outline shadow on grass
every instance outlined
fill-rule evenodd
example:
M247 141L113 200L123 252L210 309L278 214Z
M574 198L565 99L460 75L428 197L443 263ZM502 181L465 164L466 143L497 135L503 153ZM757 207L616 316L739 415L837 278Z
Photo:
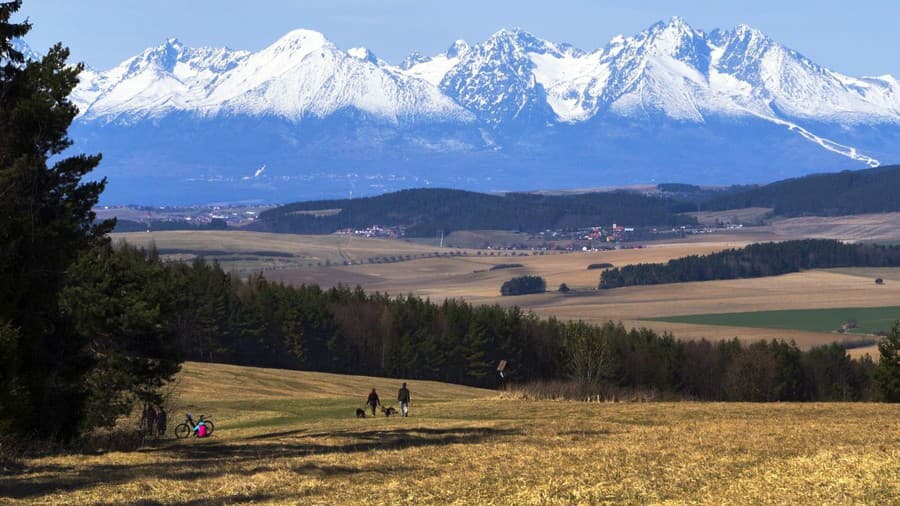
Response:
M189 440L142 451L171 455L171 461L150 464L46 465L26 469L17 475L8 476L0 480L0 497L20 499L40 497L52 493L69 492L101 484L118 484L145 479L206 480L228 474L246 476L274 470L270 465L240 468L241 464L256 462L270 463L275 458L294 458L319 455L363 453L378 450L388 450L457 444L477 444L493 438L510 437L522 433L517 430L476 427L440 429L422 428L358 431L351 430L303 434L303 430L274 433L236 441L220 442L213 439L203 441ZM396 466L372 467L329 466L307 463L291 468L295 473L323 476L347 475L364 472L392 473L403 470ZM323 444L315 441L324 438L347 439L339 444ZM197 504L223 504L234 501L217 502L204 500ZM253 500L268 500L265 496Z
M287 500L287 497L269 494L255 493L257 494L235 494L213 498L206 498L190 500L185 502L178 502L179 506L219 506L267 501ZM160 506L167 503L151 500L144 499L129 503L130 506Z

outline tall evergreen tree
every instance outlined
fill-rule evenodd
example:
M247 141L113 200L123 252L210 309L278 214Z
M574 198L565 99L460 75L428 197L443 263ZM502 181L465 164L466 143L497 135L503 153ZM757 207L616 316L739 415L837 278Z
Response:
M69 51L60 44L54 45L40 61L25 61L22 54L13 48L13 40L27 34L31 27L27 22L16 23L10 19L22 6L21 0L0 3L0 328L2 332L0 355L4 356L0 379L0 425L12 431L36 431L44 435L71 436L76 426L68 421L80 415L85 397L82 381L92 362L85 340L59 312L58 299L68 268L81 252L102 241L114 222L95 223L92 209L105 185L105 181L82 183L82 178L98 165L101 156L61 156L72 143L66 131L77 114L77 108L67 98L77 84L83 65L68 65Z
M875 372L875 380L882 400L889 402L900 402L900 322L896 322L888 335L879 342L878 346L880 354L880 358L878 366Z

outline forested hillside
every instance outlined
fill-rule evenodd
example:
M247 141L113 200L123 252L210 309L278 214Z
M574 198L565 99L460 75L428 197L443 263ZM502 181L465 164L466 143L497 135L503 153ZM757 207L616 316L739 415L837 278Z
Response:
M635 264L606 270L602 273L599 288L603 289L627 286L760 277L784 274L808 269L844 267L891 267L900 266L900 247L865 244L848 244L835 240L810 239L752 244L744 248L726 250L706 255L695 255L674 259L664 264Z
M897 197L897 190L900 186L900 164L863 170L813 175L780 181L756 188L717 197L702 205L704 210L722 210L752 207L765 207L774 208L774 214L782 216L801 216L805 215L830 216L900 211L900 201Z
M627 330L620 324L593 325L540 318L515 307L477 306L451 299L438 303L410 296L393 297L346 288L322 289L317 286L290 287L270 282L260 275L243 280L201 260L191 264L161 263L154 253L121 247L110 256L85 258L78 271L112 273L125 271L149 276L144 302L165 307L160 331L173 334L182 358L245 365L291 368L352 374L437 380L493 388L501 383L495 369L499 360L508 360L504 381L524 382L547 379L559 379L629 388L650 389L698 399L763 401L774 400L855 400L872 398L874 366L871 360L854 361L836 344L804 352L791 343L777 342L747 345L737 342L677 341L673 336L644 329ZM104 275L84 274L72 295L106 293L111 285ZM93 309L94 295L80 304Z
M264 231L294 233L331 233L339 229L367 227L376 224L387 226L407 226L407 236L432 236L440 231L484 229L527 231L581 227L617 222L634 226L657 225L678 225L696 223L695 219L676 214L692 210L692 205L628 192L589 193L564 196L516 193L496 195L445 189L414 189L365 198L304 202L296 203L265 211L251 228Z

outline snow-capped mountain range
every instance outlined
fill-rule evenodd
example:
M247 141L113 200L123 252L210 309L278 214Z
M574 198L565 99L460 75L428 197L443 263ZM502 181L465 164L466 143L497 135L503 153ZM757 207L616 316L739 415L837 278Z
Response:
M72 98L81 110L74 136L85 148L105 151L112 191L117 179L201 186L204 182L242 198L285 199L340 194L359 185L360 193L431 184L495 190L559 186L582 187L657 181L704 183L755 182L837 168L853 168L900 161L900 83L891 76L853 78L825 68L748 26L704 32L675 17L630 37L617 36L600 49L589 51L545 40L519 29L501 30L477 45L456 40L444 53L429 57L416 52L394 66L364 48L340 49L315 30L294 30L258 53L218 48L189 48L173 38L106 71L86 71ZM267 179L245 176L265 162Z

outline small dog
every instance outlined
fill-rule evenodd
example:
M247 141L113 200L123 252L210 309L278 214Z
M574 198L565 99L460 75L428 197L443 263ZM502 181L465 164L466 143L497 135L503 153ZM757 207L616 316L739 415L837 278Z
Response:
M366 418L366 415L364 410L360 408L357 408L356 411L356 417L359 418Z
M382 411L386 417L389 417L398 413L396 409L393 407L382 407Z

